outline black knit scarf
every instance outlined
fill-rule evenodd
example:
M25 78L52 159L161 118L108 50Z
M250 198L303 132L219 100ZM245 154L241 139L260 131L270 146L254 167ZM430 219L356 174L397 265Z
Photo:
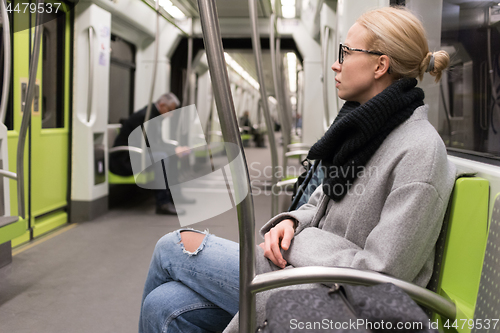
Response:
M416 87L417 80L407 78L398 80L363 105L356 102L346 102L336 118L323 137L312 146L307 157L311 159L322 161L322 165L325 169L325 177L323 181L323 192L338 203L348 192L360 173L364 171L364 167L380 146L391 131L410 117L416 108L423 105L424 93L421 89Z

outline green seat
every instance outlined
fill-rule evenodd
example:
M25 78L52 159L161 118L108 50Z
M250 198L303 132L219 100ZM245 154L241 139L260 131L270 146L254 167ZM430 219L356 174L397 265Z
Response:
M457 312L457 323L462 323L474 319L474 313L481 275L481 271L487 239L488 217L489 182L478 177L458 178L455 184L447 214L447 218L443 227L444 242L438 242L436 251L437 257L436 262L441 261L437 273L439 277L434 276L431 285L434 283L435 288L430 288L456 304ZM434 316L433 321L438 320L440 328L447 332L471 332L467 325L458 325L458 329L450 327L443 327L447 321L439 316ZM448 326L454 323L449 321Z
M154 179L154 172L145 172L140 174L136 176L132 175L130 176L123 176L117 175L113 173L110 171L108 171L108 183L111 184L145 184L153 181Z

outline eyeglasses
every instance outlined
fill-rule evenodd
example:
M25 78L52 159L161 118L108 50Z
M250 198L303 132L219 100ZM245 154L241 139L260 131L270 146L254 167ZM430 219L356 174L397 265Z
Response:
M338 60L340 64L343 64L345 56L346 51L355 51L367 53L371 54L380 55L378 56L384 55L383 53L375 51L363 50L364 49L351 48L340 43L339 49L339 53Z

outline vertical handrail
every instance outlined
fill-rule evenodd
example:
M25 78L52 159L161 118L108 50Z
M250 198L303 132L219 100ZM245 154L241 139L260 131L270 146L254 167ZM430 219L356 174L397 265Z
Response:
M260 41L260 36L258 31L257 20L258 20L255 0L249 0L250 17L252 26L252 40L253 48L256 64L256 69L259 82L261 99L264 112L264 118L266 123L271 154L272 173L271 184L271 189L274 189L278 181L277 176L278 161L277 150L274 134L274 128L269 109L267 93L265 87L265 83L262 62L262 57ZM272 193L271 199L272 201L272 217L278 213L278 197Z
M159 44L159 21L160 17L159 10L159 0L155 1L155 12L156 16L155 33L154 56L153 65L153 74L152 78L150 94L148 99L148 103L146 108L146 112L142 128L143 132L144 138L147 138L147 132L148 122L151 116L152 105L155 87L157 67L158 60ZM145 140L142 140L141 146L143 152L149 151L150 160L154 163L151 151L147 149ZM142 169L144 169L146 165L146 155L148 154L142 153L141 159Z
M192 71L193 37L189 36L187 41L188 43L187 67L186 74L186 81L184 82L182 100L181 107L184 107L188 105L190 98L190 80ZM179 125L178 130L178 139L183 138L188 133L189 129L187 124L190 124L190 121L185 118L190 116L188 113L182 113L181 116L182 120Z
M300 115L302 118L303 116L303 69L300 69L297 73L298 82L297 87L297 108L296 115ZM298 121L298 117L296 117L295 122L295 134L298 135L298 129L297 125ZM303 122L303 117L302 120Z
M155 1L156 24L155 39L154 53L153 70L153 74L150 93L144 121L144 130L146 133L147 122L150 118L154 93L156 79L157 65L158 61L159 43L159 1Z
M190 82L190 78L192 70L192 65L193 43L193 38L191 35L188 39L188 53L187 66L186 77L186 81L183 88L183 96L182 107L184 107L188 105L189 99L188 100Z
M279 80L278 75L276 53L275 47L276 43L275 38L275 14L272 12L270 20L270 46L271 60L273 79L275 93L278 106L278 111L280 119L282 125L281 130L283 138L282 166L282 170L287 170L287 156L286 158L287 149L286 148L290 142L290 132L288 126L285 126L286 118L285 106L283 104L282 96L280 92L280 84L281 80ZM278 212L273 212L273 216ZM273 190L272 196L275 195Z
M283 112L285 121L281 124L288 133L291 133L292 114L290 104L290 100L287 91L288 87L289 89L288 83L282 83L286 82L283 73L284 73L283 58L281 51L281 38L277 36L276 41L276 50L277 72L279 81L279 85L282 103L283 108ZM284 143L286 147L290 142L290 141Z
M24 151L26 140L27 130L30 125L31 113L31 107L33 100L36 82L36 76L38 67L41 33L41 13L37 10L35 25L34 47L30 62L29 75L29 79L26 96L25 97L22 121L19 133L17 152L17 173L18 179L17 183L18 199L18 214L21 218L25 219L24 182ZM43 4L43 0L37 0L37 8L40 8L39 4Z
M5 122L7 107L10 84L11 57L10 29L10 24L8 14L6 10L6 0L0 0L1 4L2 17L4 38L4 72L2 92L2 100L0 104L0 118L2 123Z
M327 26L325 26L323 38L322 43L323 69L323 94L324 108L325 118L327 129L330 125L330 117L328 99L328 82L327 78L328 74L328 49L330 32L330 28Z
M488 130L488 121L487 117L488 103L488 76L487 72L488 70L488 65L484 60L480 65L479 75L480 95L481 97L479 103L480 103L479 114L479 122L480 128L484 131Z
M94 50L94 37L95 31L92 25L89 28L89 65L88 86L87 109L87 122L90 123L92 111L93 97L93 92L94 70L94 57L95 59Z
M494 83L494 72L492 64L491 33L491 28L492 30L490 19L491 21L491 12L492 8L489 6L488 24L487 33L487 53L488 69L489 77L491 85L491 93L493 101L491 112L487 112L487 120L489 117L491 127L493 134L497 134L497 132L493 120L493 114L494 110L497 105L497 95Z
M220 31L215 0L198 0L199 10L203 36L212 83L215 98L224 141L239 145L239 152L229 149L227 151L228 159L232 161L238 157L238 153L245 159L232 98ZM240 202L237 207L239 227L240 255L240 271L239 290L240 332L253 332L255 313L255 297L250 290L250 284L255 275L255 261L254 257L255 245L255 238L254 233L255 227L253 203L252 195L248 194L244 200ZM247 188L251 189L247 166L245 162L246 182ZM233 180L238 179L237 175L233 175Z

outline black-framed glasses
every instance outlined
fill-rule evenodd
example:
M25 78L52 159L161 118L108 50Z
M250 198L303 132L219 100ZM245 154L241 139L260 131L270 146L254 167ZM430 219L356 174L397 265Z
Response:
M377 51L363 50L364 49L351 48L347 46L340 43L339 48L339 53L338 60L340 64L344 64L343 63L345 57L345 53L348 49L348 51L353 51L362 52L370 54L378 55L380 56L385 54L382 53Z

